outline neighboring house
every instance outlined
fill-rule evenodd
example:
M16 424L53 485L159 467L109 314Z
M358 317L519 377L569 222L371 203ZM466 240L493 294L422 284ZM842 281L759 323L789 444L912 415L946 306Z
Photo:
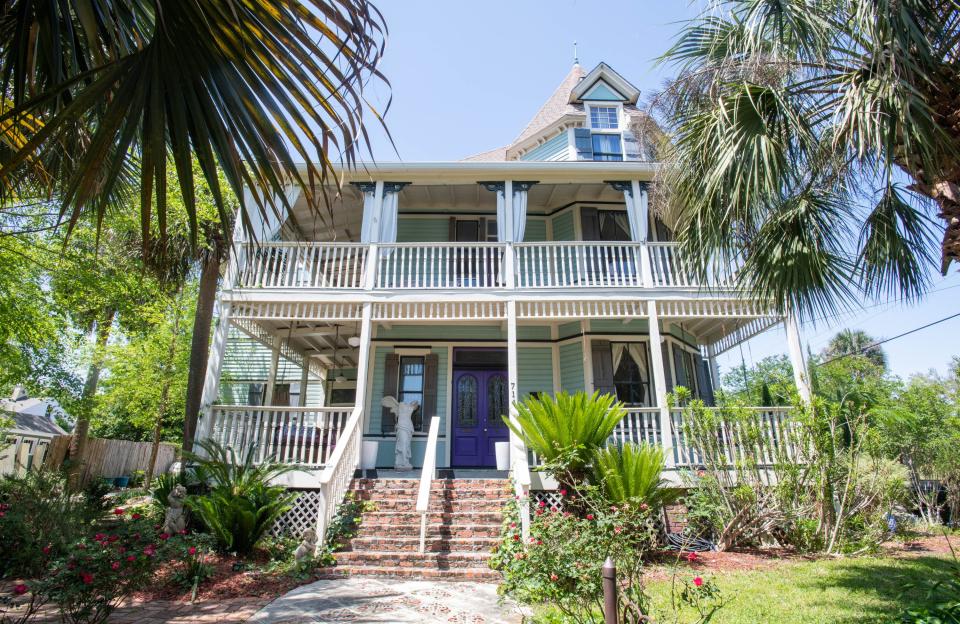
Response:
M54 399L30 398L21 386L17 386L9 399L0 399L0 417L6 417L13 421L12 426L7 430L0 429L6 439L0 441L0 474L7 474L19 470L25 470L41 463L50 440L55 436L67 434L54 420L58 416L65 421L71 423L72 419Z
M379 441L378 467L394 466L394 418L380 402L387 395L422 405L414 416L414 466L434 458L438 467L489 467L495 465L495 442L511 440L513 476L526 482L527 452L501 421L512 402L534 394L598 390L613 393L629 407L629 415L617 431L618 439L656 442L666 447L669 470L692 464L665 399L668 392L680 385L712 405L717 381L716 356L785 320L731 285L733 267L715 266L703 284L683 267L670 227L648 208L648 190L658 168L648 132L656 130L637 105L639 90L604 63L587 73L577 65L512 144L456 162L366 163L341 173L347 181L334 206L332 223L322 223L308 212L301 188L287 189L295 210L286 223L260 222L260 244L249 244L233 259L221 298L219 323L208 370L200 435L236 446L256 445L259 457L303 464L297 486L322 489L353 474L361 441ZM795 362L803 361L793 324L787 332ZM428 436L432 417L439 418L435 447ZM783 414L765 409L762 418L774 424ZM326 496L339 502L341 485Z

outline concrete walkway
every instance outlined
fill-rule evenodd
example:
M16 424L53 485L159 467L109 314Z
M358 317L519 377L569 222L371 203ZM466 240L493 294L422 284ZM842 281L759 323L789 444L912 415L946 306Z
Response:
M523 618L517 607L509 603L499 604L495 584L463 582L414 581L353 577L345 579L325 580L297 588L266 606L248 620L248 624L320 624L346 622L367 623L472 624L519 624Z

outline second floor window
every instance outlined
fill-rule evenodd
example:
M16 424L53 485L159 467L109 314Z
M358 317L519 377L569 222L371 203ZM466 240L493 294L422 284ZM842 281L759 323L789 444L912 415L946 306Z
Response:
M594 133L592 136L593 160L598 161L623 161L623 155L620 134L614 134Z

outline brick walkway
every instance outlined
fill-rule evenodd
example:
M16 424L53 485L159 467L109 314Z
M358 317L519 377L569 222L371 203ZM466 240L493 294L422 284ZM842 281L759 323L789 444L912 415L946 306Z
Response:
M123 606L111 615L108 621L112 624L206 624L211 623L238 624L247 621L251 616L268 603L270 599L254 598L212 600L192 604L174 601L155 601L134 603ZM60 619L54 608L46 607L30 622L48 624L59 623Z

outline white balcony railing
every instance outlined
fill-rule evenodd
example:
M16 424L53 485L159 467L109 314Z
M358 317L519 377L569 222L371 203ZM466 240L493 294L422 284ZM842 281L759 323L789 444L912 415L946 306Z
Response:
M619 444L629 443L644 443L663 446L663 439L660 418L661 410L656 407L646 407L644 408L627 408L627 414L616 427L611 438L611 442Z
M722 455L728 465L734 465L747 459L747 452L762 465L772 465L784 460L796 461L798 456L793 433L794 422L790 417L791 408L782 407L753 407L748 409L751 413L748 419L737 419L717 418L718 425L710 437L717 436L713 452ZM688 416L683 410L675 409L670 413L673 452L675 465L680 467L703 465L703 449L699 449L689 438L685 420ZM747 431L748 426L755 431Z
M679 288L730 287L734 285L735 267L714 262L702 279L682 260L676 243L651 243L569 241L531 243L398 243L386 244L279 242L246 245L239 257L240 266L234 286L249 289L418 289L506 289L511 282L508 278L508 254L513 262L513 285L519 289L590 288L615 287L642 288ZM376 249L377 261L369 266L371 249Z
M368 247L362 244L320 243L266 243L261 245L248 244L239 276L239 286L245 288L313 288L356 289L361 287Z
M317 467L326 465L342 436L344 428L353 408L334 408L254 406L232 406L218 405L211 408L210 438L224 447L232 448L239 454L253 447L255 463L274 462Z
M503 271L506 246L502 244L472 243L405 243L379 246L379 259L375 287L379 289L430 289L475 288L481 289L500 288L505 286Z

